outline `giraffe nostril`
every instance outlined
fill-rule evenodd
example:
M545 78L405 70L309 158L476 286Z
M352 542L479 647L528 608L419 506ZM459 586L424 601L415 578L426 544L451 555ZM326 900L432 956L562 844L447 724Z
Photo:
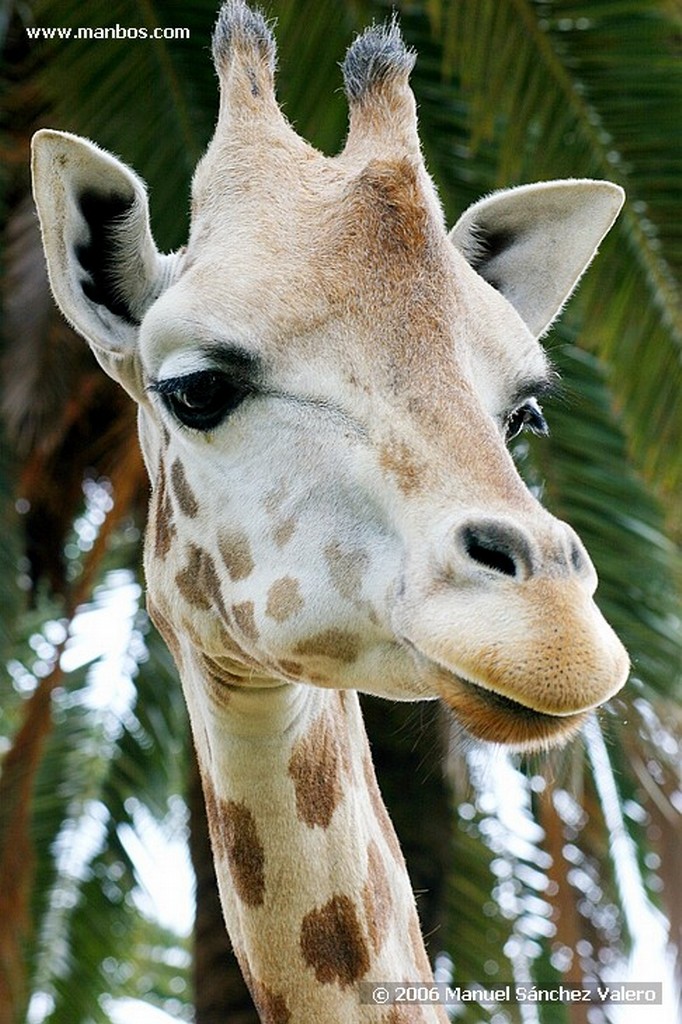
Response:
M510 578L524 578L532 573L532 557L529 543L521 532L515 527L507 523L483 520L485 521L465 523L458 531L458 543L467 560L476 566Z
M491 545L489 541L481 539L471 532L465 539L464 548L470 559L480 565L508 576L516 577L517 573L516 564L511 556L505 552Z

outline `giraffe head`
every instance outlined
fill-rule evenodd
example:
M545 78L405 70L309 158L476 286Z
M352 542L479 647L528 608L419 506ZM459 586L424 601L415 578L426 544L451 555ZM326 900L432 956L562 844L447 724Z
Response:
M34 183L52 288L65 315L89 341L99 361L138 402L141 441L154 490L145 560L151 604L177 656L236 686L297 683L367 691L398 699L441 698L474 736L519 747L546 746L573 734L587 713L622 687L628 671L627 654L593 602L597 576L577 535L540 506L520 479L506 444L522 428L542 433L546 428L538 400L554 377L538 340L564 303L622 206L621 189L602 181L553 181L496 193L468 209L449 233L421 156L414 100L407 81L413 62L395 25L369 29L351 45L343 66L351 123L345 149L332 159L314 150L287 124L274 97L275 42L262 16L233 0L220 13L213 44L221 105L214 137L193 178L191 237L182 252L162 256L151 237L145 187L128 167L87 141L57 131L40 131L34 141Z

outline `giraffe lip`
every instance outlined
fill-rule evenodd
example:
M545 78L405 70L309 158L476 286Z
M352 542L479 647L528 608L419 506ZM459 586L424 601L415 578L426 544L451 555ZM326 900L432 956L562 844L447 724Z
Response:
M537 710L496 690L468 678L456 670L448 668L421 651L417 643L402 635L401 642L410 649L422 672L431 677L435 691L445 705L454 715L457 721L474 738L507 746L512 750L530 752L547 750L553 746L561 745L577 733L585 721L590 709L558 714Z
M503 745L515 750L528 752L544 750L564 743L575 735L589 714L587 709L571 713L557 714L540 711L476 682L424 655L412 641L403 636L404 641L423 670L435 672L435 691L468 733L475 738L488 742Z
M530 752L544 750L554 746L561 745L574 736L585 721L588 711L559 715L538 711L513 699L486 688L451 672L444 672L438 690L442 700L468 732L477 739L506 746L516 750Z
M562 720L580 717L585 712L573 712L566 714L556 714L544 711L539 711L514 699L467 679L460 675L454 675L459 684L470 692L475 693L478 698L483 700L491 707L495 707L514 715L520 715L528 719L534 719L547 721Z

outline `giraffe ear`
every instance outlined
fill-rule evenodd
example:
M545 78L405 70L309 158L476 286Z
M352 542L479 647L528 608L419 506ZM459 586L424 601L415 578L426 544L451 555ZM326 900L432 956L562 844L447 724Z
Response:
M543 335L559 312L597 251L597 247L616 219L624 200L624 191L616 184L594 180L567 180L538 183L496 192L476 203L465 212L450 232L450 239L477 272L510 301L534 335Z
M150 231L147 194L144 184L125 164L88 141L67 133L44 129L35 134L32 145L33 192L39 216L51 287L56 301L66 318L90 343L98 359L108 373L134 393L137 389L137 345L139 324L146 310L170 283L175 256L159 254Z

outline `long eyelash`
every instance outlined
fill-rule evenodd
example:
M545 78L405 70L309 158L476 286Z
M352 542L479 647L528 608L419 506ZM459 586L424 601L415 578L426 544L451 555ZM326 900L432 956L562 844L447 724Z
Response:
M172 394L195 383L212 371L208 371L202 370L178 377L167 378L163 380L153 380L148 383L146 390L161 395L167 395Z

